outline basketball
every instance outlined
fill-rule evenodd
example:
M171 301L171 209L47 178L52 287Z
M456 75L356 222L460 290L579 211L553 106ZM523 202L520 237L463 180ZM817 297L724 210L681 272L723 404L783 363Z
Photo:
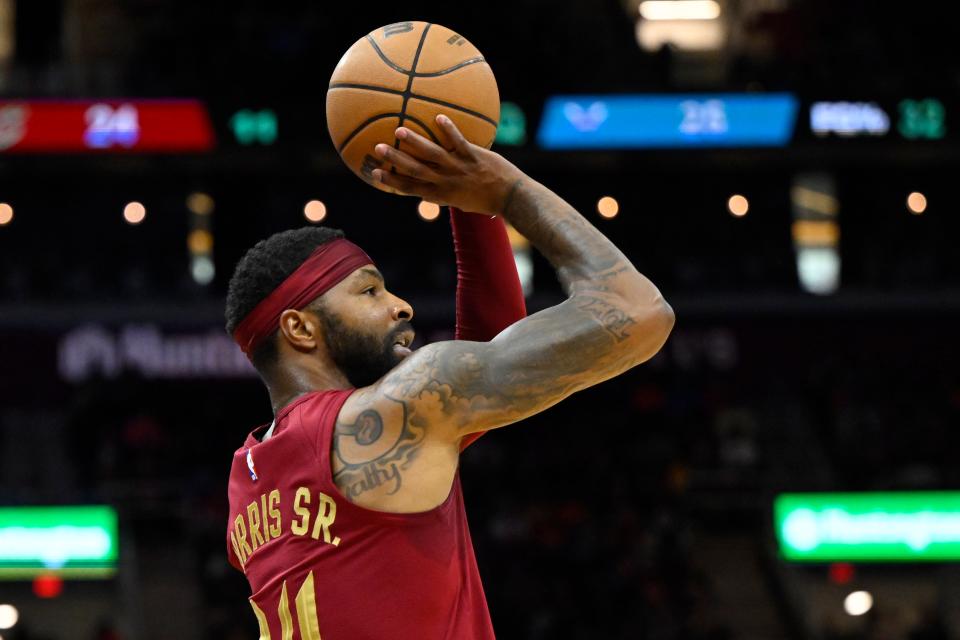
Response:
M477 48L462 36L441 25L415 21L391 24L374 30L353 44L342 57L333 72L326 99L326 114L329 133L340 156L350 169L365 181L384 191L393 191L389 187L373 180L372 171L378 168L390 170L392 166L374 154L375 144L386 143L405 151L405 145L395 137L395 129L401 125L442 145L435 118L440 113L447 114L469 141L484 147L492 145L498 125L500 108L499 94L494 74Z

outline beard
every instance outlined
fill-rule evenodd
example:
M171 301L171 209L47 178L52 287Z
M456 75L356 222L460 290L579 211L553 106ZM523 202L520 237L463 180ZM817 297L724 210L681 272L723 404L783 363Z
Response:
M339 317L326 310L318 314L324 326L329 353L334 363L355 388L370 386L399 364L405 358L394 351L394 344L399 335L412 329L412 324L405 320L399 322L396 327L385 336L381 336L348 327Z

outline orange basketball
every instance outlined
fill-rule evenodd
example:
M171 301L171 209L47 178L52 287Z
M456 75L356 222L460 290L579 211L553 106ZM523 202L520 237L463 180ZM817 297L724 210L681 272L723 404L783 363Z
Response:
M393 190L372 179L372 169L381 168L389 171L392 167L373 152L376 144L387 143L404 150L406 145L394 137L395 129L402 125L440 144L435 117L439 112L449 116L469 141L488 148L493 142L498 125L500 106L498 89L492 70L478 50L463 37L443 26L424 22L411 21L391 24L374 30L351 46L339 61L331 77L326 102L327 125L333 142L341 157L353 172L369 183L385 191Z

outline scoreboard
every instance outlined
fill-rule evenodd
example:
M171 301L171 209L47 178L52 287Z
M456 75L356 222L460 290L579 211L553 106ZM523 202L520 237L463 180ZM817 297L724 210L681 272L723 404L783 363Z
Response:
M743 94L671 95L556 96L547 100L538 136L539 146L548 149L660 148L766 146L784 146L791 138L796 120L797 100L792 94Z
M199 100L163 100L33 100L0 102L0 153L62 153L117 152L189 153L210 151L214 148L215 138L206 107Z
M535 138L536 145L548 151L579 150L741 148L874 144L867 141L896 141L900 143L931 143L951 139L950 114L955 106L936 97L920 96L890 99L803 99L789 92L771 93L561 95L547 98ZM239 148L277 147L332 151L323 118L322 96L316 98L318 104L291 104L215 105L212 117L206 103L198 99L0 100L0 154L189 154L213 152L219 146ZM496 144L518 146L527 145L526 116L517 105L504 101Z
M935 141L945 139L948 133L948 107L940 99L932 97L906 98L898 100L803 100L790 93L746 93L742 94L646 94L555 96L547 99L537 138L539 146L549 150L604 149L657 149L713 147L787 147L794 143L816 143L831 139L860 139L912 141Z

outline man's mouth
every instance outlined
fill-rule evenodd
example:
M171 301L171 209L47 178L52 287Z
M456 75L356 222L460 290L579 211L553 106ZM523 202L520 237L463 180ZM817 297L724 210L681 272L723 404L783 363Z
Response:
M394 352L404 357L410 355L412 352L411 347L415 334L412 332L405 332L396 336L393 347Z

